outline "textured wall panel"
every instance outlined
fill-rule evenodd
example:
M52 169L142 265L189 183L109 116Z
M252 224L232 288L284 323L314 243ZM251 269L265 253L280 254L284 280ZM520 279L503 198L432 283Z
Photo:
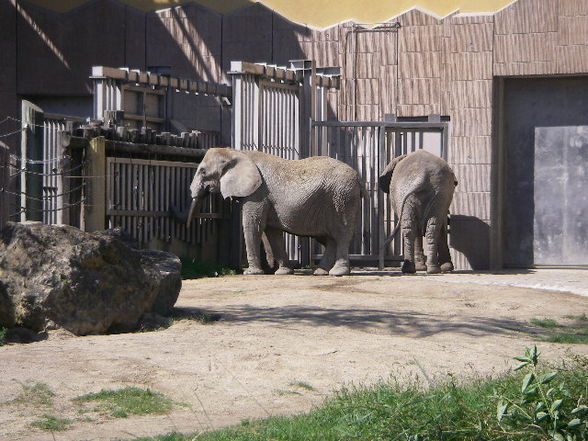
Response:
M441 57L440 52L424 52L422 53L411 52L407 53L401 53L399 59L399 78L437 78L441 76Z
M559 0L559 12L561 16L587 15L588 15L588 3L584 0Z
M453 201L449 212L469 216L473 216L485 221L489 221L490 217L490 203L491 201L490 192L461 192L457 191L454 195ZM459 188L461 180L458 178L458 188Z
M440 25L432 25L428 26L402 26L398 32L399 38L399 50L402 52L418 52L437 51L441 50L441 36L442 30Z
M463 53L456 53L450 54L448 61L449 77L452 80L469 80L492 79L492 52L465 52Z
M482 164L451 164L459 183L457 191L461 193L468 192L491 192L490 165Z
M588 15L583 16L567 17L560 17L559 22L559 45L588 45Z
M557 1L551 0L519 0L495 15L496 34L527 33L537 33L557 31L558 25L558 12Z
M588 45L580 46L576 45L574 46L559 46L557 54L557 71L563 73L567 73L588 72Z
M558 34L554 32L548 33L520 34L496 35L496 41L495 54L494 58L497 63L524 62L551 62L555 60L555 56Z
M452 52L480 52L491 51L493 46L493 30L494 26L493 23L481 23L479 24L469 24L455 25L451 26L451 37L449 50Z
M451 97L451 108L455 109L462 108L490 108L492 105L492 80L474 80L470 81L454 81L450 83Z
M425 79L400 79L398 86L399 104L431 104L440 102L440 79L423 78Z
M451 164L491 164L492 141L491 136L475 136L463 137L455 136L451 138L451 146L449 150L449 157L448 159Z
M452 136L478 136L491 135L492 112L492 108L458 108L453 111L451 120L452 122Z

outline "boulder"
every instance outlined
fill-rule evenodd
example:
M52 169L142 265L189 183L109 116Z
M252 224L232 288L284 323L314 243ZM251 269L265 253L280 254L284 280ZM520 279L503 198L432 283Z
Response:
M130 331L136 329L143 315L147 313L166 315L170 313L177 299L181 286L181 262L174 254L156 251L141 250L128 243L120 232L111 230L95 233L87 233L73 227L48 225L37 223L9 223L0 232L0 326L9 328L17 326L40 332L45 330L62 328L77 335Z

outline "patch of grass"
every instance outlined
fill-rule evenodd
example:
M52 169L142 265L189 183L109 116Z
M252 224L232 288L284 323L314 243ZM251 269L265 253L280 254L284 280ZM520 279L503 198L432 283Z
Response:
M552 319L546 318L540 319L536 318L532 318L530 321L531 324L544 328L554 328L562 326L556 321Z
M555 343L574 344L588 344L588 329L586 332L572 333L556 333L543 337L542 340L543 341Z
M28 381L27 382L21 383L22 391L15 399L10 402L10 404L16 404L27 405L35 407L51 407L53 404L53 398L55 395L46 383Z
M190 308L189 309L175 308L174 309L171 316L172 321L179 320L187 320L196 321L202 324L210 324L220 320L222 317L220 314L207 312L203 310Z
M119 418L125 418L131 415L160 414L166 413L174 407L175 403L161 393L142 389L135 387L126 387L126 388L115 390L101 390L100 392L88 394L73 399L78 402L99 402L98 410L109 412L112 417Z
M301 381L295 381L297 382L293 382L289 383L289 386L296 387L310 391L315 391L316 389L311 385L305 382Z
M205 277L216 277L236 274L236 271L230 268L213 263L195 260L196 259L186 259L181 259L182 267L181 273L182 279L193 279Z
M53 432L54 431L63 431L67 430L72 423L72 421L68 419L64 419L51 415L45 414L41 420L37 420L31 423L32 427L40 428L40 429Z
M539 336L539 340L553 343L574 344L588 344L588 327L585 322L588 322L587 314L577 315L578 316L570 315L564 317L567 319L576 321L574 324L566 325L559 323L555 320L547 318L541 319L534 318L530 320L531 324L553 331L554 332Z
M504 430L497 420L497 405L499 397L520 397L520 386L524 373L514 372L497 379L477 379L463 385L456 384L452 378L428 389L417 383L407 386L401 386L394 382L387 382L368 388L357 387L344 390L310 413L289 417L274 417L264 420L259 420L208 433L185 435L175 433L153 438L143 438L135 441L195 441L359 441L390 440L405 441L536 441L540 440L535 434L522 430ZM572 401L585 402L588 391L588 358L578 357L559 368L558 381L564 383Z

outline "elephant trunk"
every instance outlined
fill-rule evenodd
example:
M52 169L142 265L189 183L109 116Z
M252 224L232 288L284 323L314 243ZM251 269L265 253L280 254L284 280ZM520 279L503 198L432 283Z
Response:
M186 228L189 228L191 224L192 218L196 216L200 211L200 207L203 200L209 193L206 188L204 191L199 191L197 195L193 197L191 203L188 213L186 221Z

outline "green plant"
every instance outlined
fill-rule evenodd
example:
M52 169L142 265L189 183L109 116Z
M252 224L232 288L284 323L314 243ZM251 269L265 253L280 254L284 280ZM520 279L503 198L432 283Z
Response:
M110 413L111 416L117 418L125 418L131 415L158 414L165 413L171 409L175 403L171 400L160 393L152 391L148 389L146 390L134 387L128 387L118 390L101 390L100 392L88 394L73 399L78 402L90 402L94 401L102 404L97 410L104 410Z
M216 277L236 274L236 271L228 267L213 263L191 259L182 258L181 261L182 266L181 273L182 279L192 279L206 277Z
M316 389L311 385L305 382L301 381L295 381L297 382L293 382L289 383L289 386L296 387L310 391L315 391Z
M7 329L3 327L0 326L0 346L2 346L6 344L6 337Z
M588 439L588 409L585 396L574 396L566 386L565 381L557 381L559 376L558 371L543 372L537 367L540 354L536 346L532 348L527 348L524 356L514 358L522 363L517 366L515 370L523 369L528 371L522 380L519 397L513 398L500 395L497 409L497 417L499 425L506 430L517 430L536 434L542 439L546 438L556 441L579 441Z
M72 421L68 419L64 419L51 415L45 414L41 420L37 420L31 423L31 426L44 430L49 431L62 431L67 430L72 423Z
M560 327L559 323L553 319L545 318L544 319L532 318L530 321L532 324L543 328L553 328Z
M22 391L15 399L10 402L13 404L22 404L37 407L49 407L53 405L53 398L55 395L46 383L28 381L27 382L21 383Z

